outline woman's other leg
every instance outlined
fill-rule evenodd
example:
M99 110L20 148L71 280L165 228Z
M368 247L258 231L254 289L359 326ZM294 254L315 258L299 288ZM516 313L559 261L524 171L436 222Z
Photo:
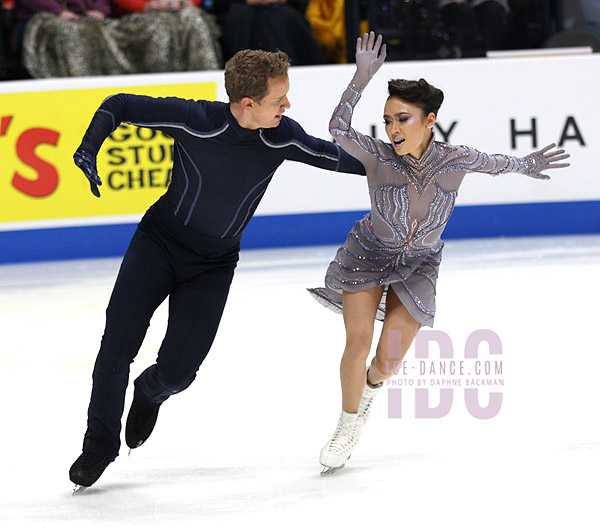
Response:
M383 382L393 375L395 363L401 362L411 345L420 327L420 323L413 318L401 302L391 287L386 295L386 310L384 322L376 353L371 363L368 374L370 384L375 385Z

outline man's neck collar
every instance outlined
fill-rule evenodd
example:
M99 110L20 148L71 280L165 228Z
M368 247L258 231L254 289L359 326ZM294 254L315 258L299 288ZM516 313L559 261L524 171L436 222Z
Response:
M245 129L251 130L255 130L260 127L254 127L248 119L247 114L240 102L230 102L229 105L230 111L239 126Z

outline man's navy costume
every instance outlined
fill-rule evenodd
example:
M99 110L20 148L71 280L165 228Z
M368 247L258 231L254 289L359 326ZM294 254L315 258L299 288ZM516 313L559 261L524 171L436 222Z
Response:
M106 313L106 326L93 374L93 386L83 451L112 461L117 457L120 445L121 420L130 366L142 343L152 315L158 306L169 296L169 318L167 331L159 351L157 361L135 380L135 399L156 405L189 386L212 345L223 311L237 261L242 233L257 207L274 173L284 160L291 160L330 170L365 175L363 165L332 143L308 135L295 121L283 116L278 127L252 130L243 128L237 122L226 103L117 94L104 101L94 116L78 150L96 156L104 140L123 122L160 130L174 139L174 155L172 181L166 193L148 210L139 224L123 260Z

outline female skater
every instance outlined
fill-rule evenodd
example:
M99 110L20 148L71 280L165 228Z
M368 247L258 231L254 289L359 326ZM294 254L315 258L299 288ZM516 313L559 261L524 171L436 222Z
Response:
M435 141L432 129L444 94L422 79L418 81L393 80L388 83L389 94L384 110L384 122L389 144L362 134L351 127L352 113L365 87L384 62L385 45L381 48L382 38L372 32L357 41L356 59L357 71L330 120L330 131L342 148L363 163L367 172L372 211L356 224L327 270L324 288L310 289L312 295L329 308L342 311L346 332L346 344L341 362L342 412L333 436L320 452L320 463L328 470L341 467L350 456L369 413L373 399L390 373L395 358L388 362L388 330L401 331L400 351L404 357L421 325L433 326L435 312L435 286L442 254L443 243L440 238L453 210L458 189L467 172L498 174L521 173L537 179L549 179L543 172L548 169L567 167L568 163L557 163L569 156L562 150L550 151L554 144L522 158L505 155L488 155L469 147L452 145ZM384 321L375 356L367 372L366 363L373 337L375 318Z

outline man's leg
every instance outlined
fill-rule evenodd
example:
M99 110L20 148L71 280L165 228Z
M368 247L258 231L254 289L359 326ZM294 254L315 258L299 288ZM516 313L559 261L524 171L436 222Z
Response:
M134 401L127 420L126 439L128 446L133 448L138 447L149 437L154 427L160 405L169 397L186 389L193 381L200 366L211 348L223 313L234 271L234 266L224 266L204 272L192 281L180 284L175 287L169 298L169 322L167 332L158 354L157 363L145 370L135 381Z
M84 438L83 451L104 457L112 462L118 454L120 443L121 417L123 413L125 394L128 382L130 364L138 352L146 333L152 315L158 306L164 301L172 287L173 279L171 268L160 247L150 236L138 230L135 234L122 263L106 313L106 327L93 372L93 387L88 413L88 428Z

